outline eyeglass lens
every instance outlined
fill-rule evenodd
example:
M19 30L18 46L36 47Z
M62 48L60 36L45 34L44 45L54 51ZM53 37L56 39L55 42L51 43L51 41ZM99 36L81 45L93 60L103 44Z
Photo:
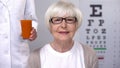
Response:
M59 24L63 22L61 21L65 20L66 23L71 23L69 24L74 23L76 22L76 18L74 17L68 17L64 18L60 17L53 17L52 19L51 17L51 22L55 24Z

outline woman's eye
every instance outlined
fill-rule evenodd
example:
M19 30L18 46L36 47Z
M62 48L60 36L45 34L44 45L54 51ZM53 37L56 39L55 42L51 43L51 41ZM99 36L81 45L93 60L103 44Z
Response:
M55 21L61 21L61 19L55 19Z
M67 19L67 21L74 21L74 19Z

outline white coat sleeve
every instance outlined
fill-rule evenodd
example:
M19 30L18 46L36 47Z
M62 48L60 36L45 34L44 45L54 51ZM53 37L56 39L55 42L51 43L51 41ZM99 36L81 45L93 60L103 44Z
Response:
M26 0L25 14L24 12L25 17L24 15L25 19L31 19L32 21L32 27L34 27L37 31L37 27L38 23L35 9L35 4L34 0Z

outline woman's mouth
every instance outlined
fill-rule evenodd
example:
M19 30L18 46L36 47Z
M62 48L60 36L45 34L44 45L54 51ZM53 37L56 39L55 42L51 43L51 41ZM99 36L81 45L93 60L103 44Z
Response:
M65 34L65 35L69 33L69 31L62 31L58 32L61 34Z

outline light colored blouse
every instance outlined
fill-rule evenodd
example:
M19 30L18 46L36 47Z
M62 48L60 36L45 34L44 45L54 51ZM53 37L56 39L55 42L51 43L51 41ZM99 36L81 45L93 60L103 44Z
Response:
M80 44L76 46L82 45L83 51L84 55L83 53L84 57L84 64L82 64L86 67L84 68L98 68L98 61L95 51L90 47L86 45L84 45L80 43L77 44ZM31 54L28 61L29 63L28 64L28 68L41 68L41 67L43 64L44 63L40 61L42 60L43 62L43 59L40 59L42 54L39 53L43 53L40 51L42 51L41 48L39 48L37 49L31 53ZM59 63L60 64L63 62ZM51 62L50 64L52 64ZM79 55L79 57L80 57L80 56ZM77 62L76 61L76 63L77 63Z

